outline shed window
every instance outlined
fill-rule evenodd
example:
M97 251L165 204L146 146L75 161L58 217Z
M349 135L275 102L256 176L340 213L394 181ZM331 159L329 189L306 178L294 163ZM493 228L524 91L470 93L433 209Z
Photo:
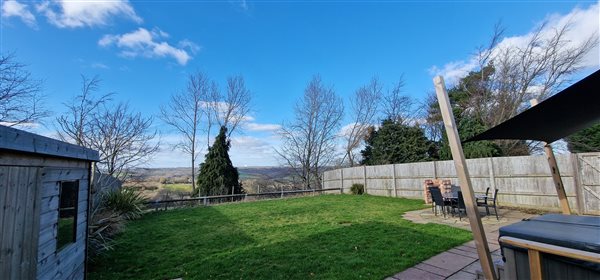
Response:
M79 181L71 181L69 182L61 182L60 186L59 203L59 217L58 224L57 247L58 250L76 241L76 233L78 201L79 185Z

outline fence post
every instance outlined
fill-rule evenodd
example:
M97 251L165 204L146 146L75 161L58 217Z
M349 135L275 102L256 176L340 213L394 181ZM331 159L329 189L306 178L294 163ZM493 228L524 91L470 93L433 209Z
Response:
M397 191L397 187L395 171L396 171L395 166L395 164L392 164L393 168L392 169L393 173L392 175L393 181L394 197L398 197Z
M258 185L258 189L257 193L260 194L260 185Z
M367 184L366 169L366 165L363 165L363 170L364 186L364 193L367 194L368 194L367 188Z
M325 172L322 172L321 175L321 189L325 188Z
M488 164L490 179L492 190L491 194L495 194L496 186L495 175L494 171L493 158L488 158Z
M341 183L340 190L342 195L344 191L343 189L344 185L344 174L343 176L344 171L343 173L344 168L340 168L340 173Z
M203 199L203 205L206 206L207 206L207 199L205 196Z
M279 198L283 198L284 195L283 190L283 184L281 187L281 197Z
M574 186L576 198L576 202L578 214L580 215L584 214L585 211L583 202L582 189L581 179L580 175L579 158L578 154L572 153L570 156L571 164L572 162L573 176Z

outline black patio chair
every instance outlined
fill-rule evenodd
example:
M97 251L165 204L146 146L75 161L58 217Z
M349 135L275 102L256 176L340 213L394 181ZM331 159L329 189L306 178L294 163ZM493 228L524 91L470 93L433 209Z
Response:
M486 207L486 215L488 215L490 214L488 208L487 209L488 205L489 193L490 188L488 186L486 190L485 197L483 198L476 198L476 202L478 207Z
M478 206L483 206L487 203L487 199L489 196L490 187L487 187L484 198L476 197L476 201Z
M459 220L463 219L462 218L462 212L464 211L466 217L466 208L463 196L461 191L458 191L457 196L458 196L457 203L455 206L459 216Z
M429 191L431 195L434 205L434 212L437 217L437 207L441 207L444 218L446 217L446 208L450 206L452 206L451 205L450 201L446 201L443 197L439 188L435 187L429 187Z
M496 189L494 193L494 197L491 200L491 204L487 203L486 202L485 208L486 206L486 212L489 216L489 208L493 208L496 216L497 220L499 220L498 216L497 207L497 203L498 189ZM490 200L489 198L485 201L489 201Z
M428 190L431 197L431 207L432 213L435 213L435 204L436 206L434 199L433 201L433 196L431 194L431 189L434 188L439 188L437 187L428 187Z

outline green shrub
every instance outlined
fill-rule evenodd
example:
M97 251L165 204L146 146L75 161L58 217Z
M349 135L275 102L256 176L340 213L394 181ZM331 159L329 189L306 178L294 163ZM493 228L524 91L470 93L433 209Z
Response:
M117 213L111 210L107 209L102 205L98 204L91 210L89 218L88 237L89 250L88 257L90 260L94 261L95 257L106 251L113 249L113 241L112 237L121 231L124 222L122 217Z
M351 193L355 195L360 195L364 194L364 185L362 184L352 184L352 186L350 190Z
M129 220L139 218L142 213L142 207L146 199L142 197L140 193L132 189L123 188L116 191L109 192L104 195L104 199L103 203L106 208L113 211L117 213L124 218Z

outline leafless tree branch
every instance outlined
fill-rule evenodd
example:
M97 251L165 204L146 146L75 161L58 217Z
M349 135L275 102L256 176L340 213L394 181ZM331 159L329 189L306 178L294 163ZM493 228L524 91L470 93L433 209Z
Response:
M343 136L345 140L345 154L342 160L343 164L347 159L349 166L354 166L357 162L355 159L356 155L356 151L360 146L362 141L368 133L368 128L372 126L376 119L380 103L383 97L381 84L377 78L373 77L368 85L363 86L355 91L355 93L350 101L352 118L352 123L351 123L348 131L345 131ZM395 109L390 106L386 106L385 108Z
M195 193L195 162L199 151L198 142L199 136L198 134L201 130L201 120L205 115L210 123L211 116L206 99L210 99L212 92L215 88L210 80L202 73L196 73L188 78L187 90L172 95L169 104L160 107L160 118L168 125L173 128L176 132L182 136L182 139L175 147L179 149L190 156L191 162L192 192Z
M335 93L332 87L325 87L319 76L314 76L305 89L303 97L295 106L295 118L293 122L284 125L280 131L280 135L283 140L283 144L277 152L284 162L295 170L307 189L321 186L320 177L321 169L331 163L336 155L335 149L337 134L343 114L343 102Z
M38 122L49 115L49 111L41 105L44 98L41 92L42 82L34 79L29 71L25 69L26 66L16 61L13 54L2 55L0 57L0 123L11 126L27 123Z

